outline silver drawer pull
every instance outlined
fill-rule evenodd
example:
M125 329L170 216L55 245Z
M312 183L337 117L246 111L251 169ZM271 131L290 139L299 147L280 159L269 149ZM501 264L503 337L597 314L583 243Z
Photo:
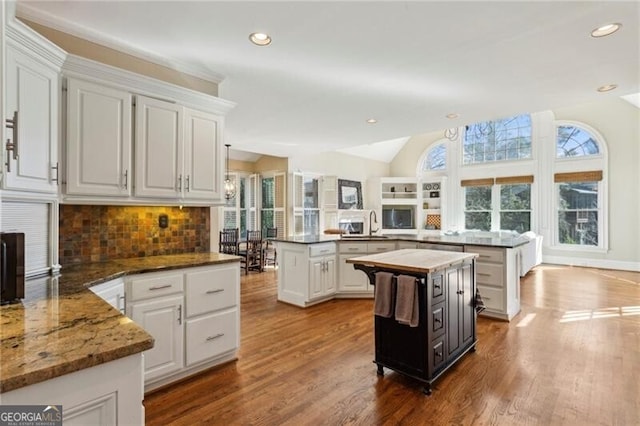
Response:
M481 276L490 276L491 274L486 273L482 273L478 272L477 274Z
M352 247L347 249L350 251L358 251L359 249L360 248Z
M330 251L327 249L325 250L320 250L320 253L326 253Z
M168 285L154 286L149 288L149 290L158 290L172 287L172 285L170 284L166 284Z
M206 291L206 294L213 294L217 293L222 292L225 290L223 289L213 289L215 290L210 290Z
M224 336L224 333L219 333L213 336L210 336L206 338L206 341L212 341L219 338Z
M481 297L486 300L491 300L491 297L483 296Z

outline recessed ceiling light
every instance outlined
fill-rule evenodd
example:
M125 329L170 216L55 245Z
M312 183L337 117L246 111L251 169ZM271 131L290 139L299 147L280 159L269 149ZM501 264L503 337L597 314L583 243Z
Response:
M591 36L595 38L604 37L612 34L619 30L622 26L622 24L618 23L611 23L613 24L608 24L597 28L595 29L591 32Z
M618 87L617 84L609 84L597 88L597 91L600 92L606 92L611 91L617 88Z
M460 115L456 113L450 113L446 115L446 118L450 119L454 119L459 117Z
M268 34L262 33L252 33L249 37L250 41L256 45L261 46L265 46L270 44L272 40L270 36Z
M366 122L370 124L374 124L377 123L377 120L373 118L369 118L371 119L367 119Z

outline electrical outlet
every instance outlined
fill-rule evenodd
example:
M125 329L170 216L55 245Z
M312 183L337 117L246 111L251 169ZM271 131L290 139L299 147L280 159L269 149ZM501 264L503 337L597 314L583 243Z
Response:
M169 224L169 219L167 214L163 214L159 215L159 227L162 228L167 228Z

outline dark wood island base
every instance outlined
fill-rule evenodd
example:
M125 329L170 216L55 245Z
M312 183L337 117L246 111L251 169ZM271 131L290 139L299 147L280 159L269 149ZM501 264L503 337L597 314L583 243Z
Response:
M475 351L476 342L475 283L475 254L407 249L350 259L346 261L354 264L354 268L364 271L368 276L371 284L375 285L375 273L381 271L394 273L394 278L401 274L415 277L418 290L419 321L416 327L401 324L392 316L388 317L374 316L375 360L378 375L383 377L385 367L424 383L423 392L429 396L432 392L432 383L467 353Z

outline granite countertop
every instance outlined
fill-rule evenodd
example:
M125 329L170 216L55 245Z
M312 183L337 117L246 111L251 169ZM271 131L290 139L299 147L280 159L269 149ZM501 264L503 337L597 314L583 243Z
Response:
M428 243L458 245L469 245L486 246L508 248L513 248L527 243L530 239L520 236L478 236L471 233L465 233L458 235L431 235L427 236L409 235L376 235L372 236L364 235L352 235L342 238L338 235L322 235L292 236L274 239L274 241L291 243L308 244L314 244L326 242L333 242L344 243L353 242L386 241L394 242L399 241L423 242Z
M448 267L479 256L474 253L467 253L438 250L418 249L403 249L394 251L386 252L346 259L347 263L386 268L409 272L428 273Z
M146 331L92 292L88 288L94 285L127 275L156 271L239 261L240 257L216 253L203 253L126 259L64 267L59 275L30 279L25 284L26 298L20 303L0 306L0 393L9 391L69 373L144 351L153 347L153 338Z

